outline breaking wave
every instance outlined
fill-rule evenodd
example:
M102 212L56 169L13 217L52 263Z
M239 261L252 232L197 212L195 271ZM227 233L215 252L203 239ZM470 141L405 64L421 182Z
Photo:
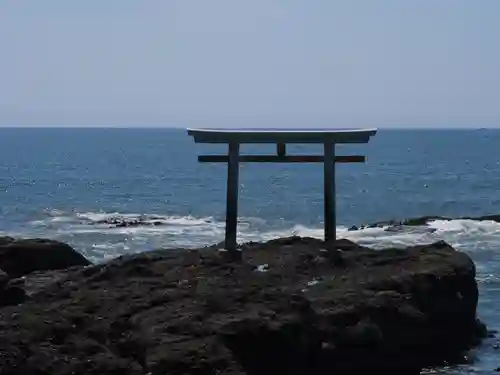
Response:
M126 253L142 251L158 248L172 248L179 247L194 248L218 243L223 240L225 222L210 216L204 217L113 212L66 212L58 210L48 210L43 217L33 221L18 235L29 236L36 235L58 239L69 243L94 261L101 261ZM498 259L496 252L485 250L495 248L500 245L500 224L494 221L465 219L445 220L438 219L419 226L396 226L384 225L379 227L351 230L343 226L337 227L337 237L347 238L360 244L376 248L392 246L400 247L415 244L429 243L444 240L457 248L470 252L481 249L490 253L489 255ZM323 227L312 228L297 224L292 226L284 224L280 227L271 227L265 220L258 218L239 218L238 235L238 242L257 241L264 241L280 237L296 235L323 238Z

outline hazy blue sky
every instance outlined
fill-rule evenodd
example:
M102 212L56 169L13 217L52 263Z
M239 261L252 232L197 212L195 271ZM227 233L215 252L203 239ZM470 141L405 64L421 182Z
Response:
M1 0L0 5L0 125L225 126L380 126L414 127L419 126L500 126L500 0L358 0L247 0L87 0L83 1L53 0Z

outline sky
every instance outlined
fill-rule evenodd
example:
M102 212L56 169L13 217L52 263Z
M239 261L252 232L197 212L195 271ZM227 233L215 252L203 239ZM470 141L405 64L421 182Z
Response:
M500 0L441 0L313 0L104 0L69 1L65 0L0 0L0 126L99 126L232 127L500 127Z

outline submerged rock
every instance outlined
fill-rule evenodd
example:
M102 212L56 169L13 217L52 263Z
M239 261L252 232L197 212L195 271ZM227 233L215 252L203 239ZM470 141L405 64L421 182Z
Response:
M465 216L453 218L452 217L434 216L425 216L414 218L404 220L401 224L409 226L416 226L425 225L432 221L441 220L447 221L454 220L462 220L485 221L491 221L500 222L500 215L484 215L482 216Z
M466 254L456 251L443 242L422 246L374 251L345 240L337 241L335 249L316 239L293 237L262 243L250 243L242 246L243 261L232 262L215 246L198 250L161 250L118 258L108 263L72 271L35 294L23 305L0 308L0 371L2 375L41 374L78 375L135 374L168 375L203 374L251 375L360 374L375 373L417 375L421 368L458 359L480 336L476 314L478 294L474 264ZM264 265L265 272L256 272Z
M463 220L486 221L492 221L500 223L500 215L494 215L472 216L465 216L453 218L452 217L436 216L425 216L413 218L406 219L402 221L398 221L392 220L374 223L368 225L364 227L369 228L391 226L424 226L433 221L440 220L450 221L451 220Z
M122 216L118 215L99 220L91 221L88 222L89 225L103 224L107 225L111 228L136 227L143 226L159 226L166 225L167 218L165 217L153 215L140 215L131 217L127 216Z
M86 266L91 264L85 257L68 245L57 241L42 239L16 239L9 237L0 237L0 268L8 274L10 278L14 278L22 276L38 270L51 270L64 269L74 266Z
M384 229L384 231L389 232L399 233L418 234L434 233L437 229L424 226L420 226L400 225L393 225Z
M401 224L403 225L410 226L422 226L427 224L432 221L439 220L453 220L450 218L448 218L440 216L422 216L424 217L412 218L404 220Z

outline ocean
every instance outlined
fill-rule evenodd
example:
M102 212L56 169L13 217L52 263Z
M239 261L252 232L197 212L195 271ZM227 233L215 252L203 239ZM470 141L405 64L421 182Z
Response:
M183 129L166 129L0 128L0 235L52 238L68 243L94 262L100 262L120 255L159 248L198 247L221 242L224 235L226 168L224 164L199 164L197 154L225 152L224 146L196 145ZM380 130L369 144L338 147L338 154L361 154L367 157L366 164L337 164L337 234L358 243L379 248L431 242L441 239L468 253L476 262L480 289L479 317L493 330L500 329L500 223L467 220L435 221L427 225L436 231L388 232L381 228L346 231L350 226L429 215L455 217L500 214L500 130ZM292 235L323 237L323 174L322 164L243 164L240 171L239 229L237 241L263 240ZM495 346L498 338L490 338L470 355L476 359L472 364L431 370L439 374L491 374L500 364ZM101 221L114 217L130 220L138 219L158 225L111 228ZM297 145L288 149L296 153L321 153L320 147ZM272 146L243 146L244 153L275 152Z

